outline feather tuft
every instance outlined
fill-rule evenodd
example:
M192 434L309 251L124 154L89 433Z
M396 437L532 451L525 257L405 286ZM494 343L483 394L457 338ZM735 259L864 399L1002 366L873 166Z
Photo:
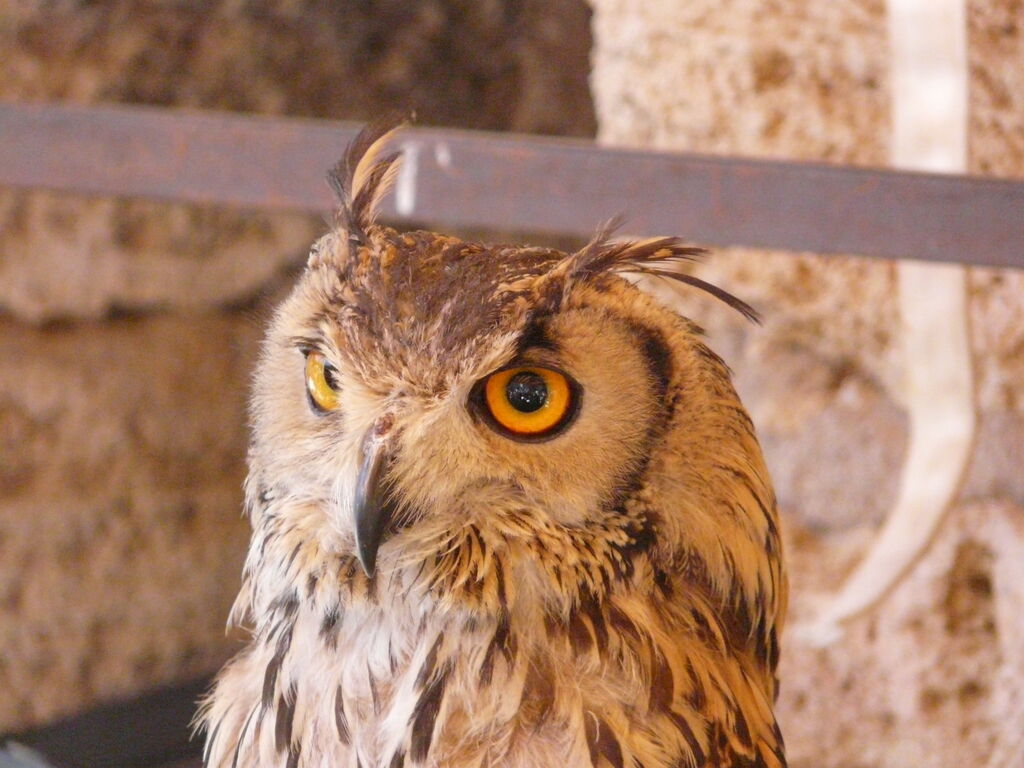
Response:
M723 289L700 278L669 268L682 262L698 262L709 253L705 249L689 245L678 237L661 237L638 240L614 240L613 236L623 223L622 217L616 217L603 224L588 243L551 272L564 278L563 291L568 291L574 281L609 272L646 275L669 279L698 288L731 307L752 322L760 323L760 316L750 305Z
M400 167L401 151L385 153L387 148L397 132L408 123L404 118L389 117L370 124L363 128L347 149L345 155L328 173L328 182L340 202L338 217L348 234L350 240L360 243L365 242L368 229L376 219L382 199L396 181Z

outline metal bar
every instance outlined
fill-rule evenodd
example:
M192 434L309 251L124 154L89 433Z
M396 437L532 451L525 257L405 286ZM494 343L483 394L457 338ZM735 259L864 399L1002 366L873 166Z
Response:
M586 236L604 219L623 212L628 232L681 235L705 245L737 245L823 253L843 253L1024 268L1024 182L803 163L618 150L577 141L441 129L410 129L401 140L408 159L397 191L384 213L401 222ZM118 106L20 105L0 105L0 185L276 209L327 211L334 205L323 177L358 128L349 123Z

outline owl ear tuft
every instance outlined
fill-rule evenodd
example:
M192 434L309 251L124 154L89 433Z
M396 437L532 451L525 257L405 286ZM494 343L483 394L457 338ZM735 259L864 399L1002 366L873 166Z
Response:
M576 280L585 279L606 272L630 273L661 277L690 285L706 292L734 309L753 322L761 322L758 313L746 303L723 289L697 277L672 269L672 264L699 261L709 253L705 249L688 245L678 237L664 237L639 240L613 240L613 236L623 223L620 216L605 223L584 247L567 258L564 265L566 290Z
M400 151L385 153L386 148L397 132L409 122L404 117L390 116L365 126L349 146L344 156L328 174L328 181L340 203L338 217L350 240L360 244L365 242L368 229L376 219L381 201L393 184L399 171L401 155Z

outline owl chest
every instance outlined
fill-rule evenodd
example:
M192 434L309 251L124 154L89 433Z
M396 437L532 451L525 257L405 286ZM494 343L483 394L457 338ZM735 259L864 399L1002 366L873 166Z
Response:
M488 709L492 692L466 691L471 667L478 669L488 631L461 617L438 617L392 605L388 610L351 611L328 633L323 632L323 621L297 621L294 637L281 670L282 705L291 709L282 716L293 719L292 740L304 742L301 753L327 755L339 765L393 765L400 755L407 765L429 765L441 752L440 740L445 721L457 710L463 710L466 696Z

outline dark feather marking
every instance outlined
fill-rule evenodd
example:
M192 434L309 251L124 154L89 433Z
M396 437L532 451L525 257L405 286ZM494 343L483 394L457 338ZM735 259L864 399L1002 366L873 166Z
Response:
M393 756L391 762L390 760L389 768L402 768L405 764L405 753L399 749Z
M592 768L597 768L598 751L597 750L597 741L599 725L597 719L588 712L584 712L583 718L584 722L585 735Z
M262 706L264 710L268 709L272 703L277 679L283 662L283 655L276 653L266 667L262 692Z
M603 719L595 713L585 712L584 716L586 736L592 765L596 767L599 756L603 756L613 768L624 768L621 746L611 729Z
M776 631L774 627L769 631L768 648L768 669L775 670L778 664L780 649ZM778 692L776 689L776 696Z
M781 731L777 722L773 722L772 727L774 739L774 743L772 747L773 752L783 766L786 762L784 755L784 740Z
M297 768L301 754L301 744L296 744L289 747L288 757L286 765L286 768Z
M697 711L702 711L707 703L706 692L701 684L696 672L691 661L687 661L687 670L690 683L690 690L687 696L687 702Z
M634 644L640 644L641 640L641 633L639 629L631 619L615 603L610 603L608 611L611 626L622 635L627 637L632 640Z
M656 647L653 651L654 661L651 673L649 707L656 711L666 711L670 709L674 698L674 680L672 670L665 657Z
M747 650L750 646L757 627L751 614L752 608L740 586L735 584L728 602L720 611L720 624L730 645L737 650ZM761 596L755 596L755 600Z
M507 597L503 566L500 558L495 558L493 562L497 588L497 594L499 603L502 613L507 613Z
M347 716L344 709L343 691L340 685L336 688L335 703L335 721L336 727L340 741L346 746L350 744L351 736Z
M295 711L296 690L296 684L292 683L287 692L283 693L278 699L275 727L275 742L276 750L280 753L291 747L292 730Z
M564 628L564 624L555 614L550 611L546 611L544 615L544 623L546 635L550 639L554 638Z
M379 715L380 711L380 700L376 681L373 675L368 662L367 663L367 676L371 695L373 710L375 715Z
M587 595L581 601L580 607L584 614L589 618L594 631L596 644L599 651L608 648L608 634L607 629L600 605L597 600L593 595Z
M748 724L744 715L741 709L737 708L733 711L734 717L734 731L740 742L743 746L749 749L753 747L753 744Z
M208 735L202 754L202 760L203 766L207 764L221 727L224 722L222 718L216 725Z
M320 636L332 649L336 646L340 620L342 612L339 605L333 605L325 614L321 622L320 631Z
M557 346L553 339L548 335L545 321L541 318L532 318L526 325L516 345L516 355L520 356L529 349L541 349L557 351Z
M658 399L665 402L671 380L672 370L672 355L664 334L659 330L635 321L630 321L628 325L629 331L640 339L640 349L649 373L656 387Z
M261 505L266 505L271 501L273 497L269 488L261 484L258 489L258 499Z
M427 758L432 741L436 722L452 667L448 664L444 666L424 690L414 707L411 722L412 728L410 746L410 755L415 762L422 762Z
M271 605L271 611L281 613L282 619L289 619L297 612L299 605L299 598L296 590L293 589L288 592L277 597Z
M732 477L750 493L762 514L765 520L769 530L769 534L773 534L777 536L778 532L774 519L774 515L770 513L767 505L758 492L753 479L746 473L735 467L729 466L724 464L716 463L713 468L724 473L728 474Z
M693 351L710 364L713 368L726 375L732 375L732 370L719 355L712 350L706 344L698 343L693 346Z
M508 663L512 663L512 653L509 647L510 641L510 624L508 612L502 611L499 616L495 630L484 656L480 670L481 685L486 686L492 682L493 670L497 652L501 651Z
M242 745L245 740L245 735L249 728L254 717L261 708L254 706L246 720L237 738L232 760L232 768L237 768Z
M296 544L291 552L286 565L286 571L290 571L293 564L302 546L302 541Z
M661 592L663 597L667 599L671 599L674 593L674 588L671 577L666 569L656 565L654 572L654 576L655 584Z
M275 652L265 671L262 693L262 708L265 712L272 704L277 680L284 660L289 650L294 630L294 619L291 619L291 612L288 612L285 618L280 621L277 626L278 638Z
M669 715L670 720L686 741L694 757L694 764L697 766L702 766L706 764L707 756L701 748L699 743L692 729L683 716L675 712L670 712Z
M554 706L555 698L554 674L552 670L546 666L542 666L546 662L534 660L533 663L529 663L523 689L521 712L528 712L535 730L543 726Z
M648 552L656 541L655 530L651 512L637 519L628 520L625 527L630 539L624 544L613 544L614 550L621 556L614 564L614 575L616 579L628 579L632 577L635 569L634 558L641 553ZM629 496L640 487L640 481L646 470L646 460L643 469L637 472L638 480L635 488L630 491Z
M568 628L569 638L574 655L581 656L589 652L593 645L593 636L582 619L579 612L574 612L569 616Z
M433 674L440 646L442 642L442 636L438 634L427 655L415 681L415 687L417 691L422 691Z
M706 645L711 646L718 645L713 642L714 635L707 619L699 609L693 608L690 613L696 627L696 636Z

